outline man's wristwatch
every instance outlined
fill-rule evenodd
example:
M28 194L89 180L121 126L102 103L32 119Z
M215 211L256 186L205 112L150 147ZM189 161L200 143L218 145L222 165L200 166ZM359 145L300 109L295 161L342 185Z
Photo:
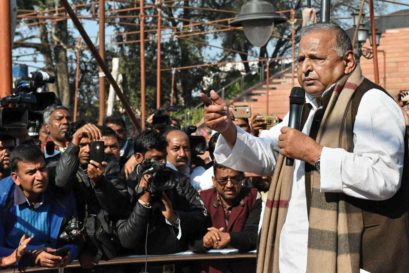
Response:
M316 170L319 172L320 172L320 158L316 161L315 161L314 165Z

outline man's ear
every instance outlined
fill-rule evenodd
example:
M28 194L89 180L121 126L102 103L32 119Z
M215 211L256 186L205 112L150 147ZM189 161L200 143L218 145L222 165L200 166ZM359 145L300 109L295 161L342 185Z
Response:
M20 186L21 182L20 184L19 178L16 172L11 172L11 177L16 185L19 186Z
M345 55L343 61L345 65L344 74L349 74L353 72L356 66L356 62L355 57L352 50L349 50Z
M144 155L141 153L136 153L132 156L134 156L136 164L138 165L142 163L144 159Z
M45 124L45 129L48 136L50 133L49 124Z

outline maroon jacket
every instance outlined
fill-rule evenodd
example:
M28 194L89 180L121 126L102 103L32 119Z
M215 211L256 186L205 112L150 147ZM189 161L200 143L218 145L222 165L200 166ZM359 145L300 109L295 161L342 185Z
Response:
M212 226L217 228L224 227L225 231L229 232L231 237L230 246L239 249L239 251L248 251L256 248L258 233L258 227L261 210L261 199L256 197L259 195L255 188L242 188L241 192L237 199L237 204L232 209L229 219L228 225L226 226L223 206L219 205L217 198L217 192L215 188L213 188L200 192L201 197L207 209L211 219ZM232 262L224 261L203 262L201 266L201 272L215 273L228 272L236 273L247 272L255 272L256 266L255 260L246 260L233 260Z
M229 220L228 226L226 226L223 207L218 204L217 197L217 192L215 188L211 188L200 192L200 195L207 209L211 219L212 226L219 228L224 227L226 232L239 232L243 230L245 224L251 210L255 208L256 205L257 195L258 194L257 189L253 188L250 189L246 188L242 188L241 192L237 199L239 203L235 206L233 206Z

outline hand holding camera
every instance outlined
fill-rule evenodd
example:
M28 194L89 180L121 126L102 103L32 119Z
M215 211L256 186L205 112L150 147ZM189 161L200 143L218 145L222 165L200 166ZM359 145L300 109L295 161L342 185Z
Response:
M46 248L43 250L39 250L31 252L33 253L31 254L35 256L35 264L44 267L50 267L48 268L57 267L63 267L67 265L71 260L69 250L69 248L67 252L64 248L64 250L60 250L51 248ZM60 256L56 254L65 254L64 256Z
M261 130L265 130L267 127L267 123L263 116L260 115L260 114L257 114L253 115L250 121L250 125L252 129L253 135L258 136Z

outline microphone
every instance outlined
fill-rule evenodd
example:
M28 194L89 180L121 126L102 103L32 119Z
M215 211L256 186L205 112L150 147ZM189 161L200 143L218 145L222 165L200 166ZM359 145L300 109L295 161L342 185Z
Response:
M299 130L301 130L301 119L303 106L305 102L305 91L303 88L299 87L293 87L289 98L290 102L290 109L288 127L293 128ZM293 166L294 162L294 159L290 158L286 158L286 165L289 166Z

